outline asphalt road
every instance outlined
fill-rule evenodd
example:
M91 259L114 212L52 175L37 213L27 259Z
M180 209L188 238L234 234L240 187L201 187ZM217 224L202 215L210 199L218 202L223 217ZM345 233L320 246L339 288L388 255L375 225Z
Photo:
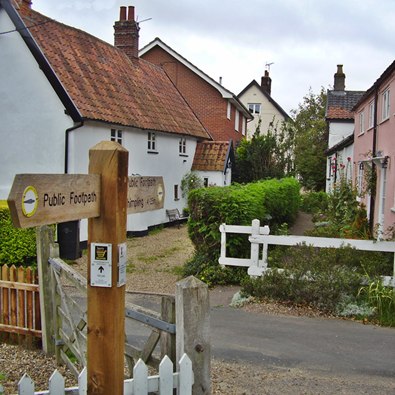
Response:
M226 360L247 362L270 368L300 368L306 370L312 369L330 373L375 375L395 378L395 329L383 328L371 325L365 325L351 321L332 319L266 315L246 312L242 310L224 306L212 307L211 314L211 329L212 353L214 357Z
M228 306L236 289L231 287L226 287L221 290L210 291L211 312L210 317L212 354L215 358L230 361L250 363L269 368L299 368L305 370L313 370L335 374L357 374L395 378L395 329L362 324L354 321L328 318L314 318L287 316L280 316L249 312ZM146 336L136 328L130 328L128 339L136 343L144 342ZM160 305L146 297L136 296L134 302L156 310Z

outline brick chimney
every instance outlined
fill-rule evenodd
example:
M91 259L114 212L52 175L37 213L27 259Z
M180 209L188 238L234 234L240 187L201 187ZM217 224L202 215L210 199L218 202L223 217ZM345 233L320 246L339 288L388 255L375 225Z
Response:
M135 11L133 6L126 7L121 5L120 10L120 20L115 22L114 27L114 45L118 48L125 52L128 57L132 59L138 58L139 42L139 26L135 19Z
M334 75L334 90L337 91L344 91L345 89L345 79L346 77L343 71L343 65L337 65L337 71Z
M266 92L270 97L271 93L271 79L269 76L269 71L265 69L265 73L263 77L262 75L261 82L261 86L262 90Z

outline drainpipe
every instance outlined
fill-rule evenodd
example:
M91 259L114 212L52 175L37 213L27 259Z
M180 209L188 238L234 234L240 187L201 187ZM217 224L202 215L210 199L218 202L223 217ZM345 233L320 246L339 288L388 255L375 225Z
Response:
M64 169L64 173L67 174L68 172L68 163L69 143L69 136L70 132L79 128L83 126L85 122L81 121L80 122L73 126L65 130L65 150Z
M377 86L375 90L374 107L374 120L372 149L372 154L373 158L376 157L377 141L377 128L378 122L377 124L378 114L378 91ZM370 198L370 203L369 224L369 229L372 235L373 234L374 226L375 199L376 191L374 191L375 193L371 193ZM372 160L372 175L371 184L373 184L374 175L376 171L376 165Z

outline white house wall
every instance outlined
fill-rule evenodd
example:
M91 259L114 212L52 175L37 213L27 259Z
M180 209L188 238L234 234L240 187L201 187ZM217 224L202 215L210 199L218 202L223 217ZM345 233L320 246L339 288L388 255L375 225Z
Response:
M285 121L284 117L277 109L267 98L256 86L252 86L238 99L248 108L249 103L261 103L261 114L254 114L254 119L247 123L247 138L251 139L256 130L260 117L262 120L260 128L261 134L264 134L268 131L270 123L274 120L274 124L275 126L277 121L280 124L277 126L281 126L281 123Z
M12 32L0 36L0 134L1 141L0 150L0 200L7 199L15 174L23 173L64 173L64 148L65 130L72 125L70 118L64 114L64 107L55 93L18 32ZM16 28L4 10L0 8L0 31L8 31Z
M179 142L181 136L156 132L156 153L148 153L148 131L130 128L124 128L92 122L86 122L83 127L71 132L70 137L70 147L74 152L70 161L70 172L77 173L84 173L88 172L89 149L102 140L110 140L111 129L122 130L122 144L129 152L129 175L154 176L163 176L165 188L165 194L164 209L156 210L143 213L128 215L127 230L134 232L146 231L151 226L167 222L166 209L178 208L181 213L186 206L186 199L182 198L181 181L184 175L190 171L196 147L196 138L187 138L186 149L186 155L180 156L179 152ZM179 200L174 199L174 185L178 185L179 191ZM81 239L85 232L82 224L81 229Z
M208 186L223 186L230 185L230 179L228 179L228 184L224 173L221 171L196 171L196 172L203 181L206 177L208 180Z
M354 130L354 123L352 122L330 122L329 127L328 149L329 148L330 148L337 144L352 134L353 134Z

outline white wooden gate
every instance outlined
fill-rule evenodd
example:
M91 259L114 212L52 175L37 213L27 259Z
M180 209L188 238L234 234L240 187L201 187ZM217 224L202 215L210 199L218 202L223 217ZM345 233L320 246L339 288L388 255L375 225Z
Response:
M323 248L339 248L349 246L358 250L371 251L390 252L394 254L394 263L393 276L382 276L383 285L395 287L395 242L391 241L384 241L364 240L333 238L298 236L282 236L270 235L270 230L268 226L260 227L260 220L254 219L251 226L240 226L221 224L219 228L221 235L221 252L219 260L220 265L225 266L241 266L248 267L248 274L251 276L260 276L269 269L267 257L268 251L268 245L279 245L294 246L303 244ZM226 256L226 233L234 233L249 234L249 240L251 244L251 253L250 258L234 258ZM259 259L259 245L262 244L262 248L261 259Z
M192 394L192 387L194 379L191 360L185 353L179 361L179 372L173 372L173 364L167 356L163 358L159 366L159 375L152 376L148 376L148 368L141 359L134 365L133 379L124 380L124 395L146 395L152 392L156 392L162 395L173 395L173 389L177 389L177 393L181 395L188 395ZM43 391L35 392L34 383L28 375L23 376L18 384L18 395L42 395L46 394L55 395L64 394L87 395L87 370L85 367L78 378L78 387L65 388L65 380L56 369L49 380L49 390Z

